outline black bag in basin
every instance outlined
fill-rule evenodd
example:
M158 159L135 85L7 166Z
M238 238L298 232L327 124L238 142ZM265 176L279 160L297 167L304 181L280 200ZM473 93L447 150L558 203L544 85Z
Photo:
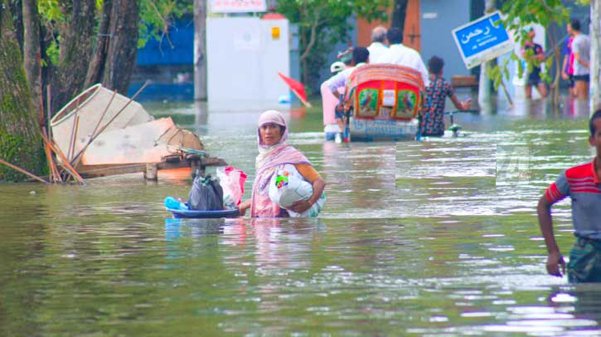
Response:
M223 190L219 183L218 179L213 178L209 175L203 177L199 175L194 180L189 196L188 205L191 210L199 210L206 211L223 210Z

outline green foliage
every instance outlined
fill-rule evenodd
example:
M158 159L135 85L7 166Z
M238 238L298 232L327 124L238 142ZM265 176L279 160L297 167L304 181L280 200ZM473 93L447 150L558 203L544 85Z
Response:
M65 23L66 19L61 6L68 6L68 2L59 0L38 0L37 4L38 6L38 11L43 19L45 19L45 24L52 23ZM97 11L101 11L104 1L102 0L96 0L95 4Z
M38 11L41 17L46 25L51 25L55 23L65 23L65 17L60 7L58 0L39 0L38 3Z
M168 32L173 20L182 17L183 15L192 13L193 8L192 1L180 0L139 0L139 12L140 18L138 47L143 47L149 39L153 38L159 40ZM38 3L38 9L42 23L45 27L52 37L48 43L45 52L52 64L57 64L59 59L60 39L58 35L59 27L67 23L68 18L63 11L63 6L68 5L68 1L56 0L40 0ZM96 0L97 21L100 22L104 0Z
M8 80L17 84L9 89L11 94L0 95L0 114L2 122L0 125L0 158L1 158L11 163L16 164L34 173L44 172L44 155L41 140L35 132L36 122L27 112L32 110L27 106L29 102L27 91L24 93L26 81L24 71L13 71L9 79L1 79L4 81ZM0 181L22 181L27 178L13 169L0 165ZM14 51L19 49L12 49L14 55Z
M3 159L10 163L16 163L22 166L24 166L32 172L46 174L48 173L48 169L45 165L45 155L41 146L37 146L37 142L33 144L31 140L27 141L24 137L8 132L4 129L0 129L0 153ZM1 165L0 166L0 182L11 181L13 182L22 181L29 178L28 177L11 168ZM32 148L34 149L34 159L23 155L25 153L30 153ZM27 160L31 161L27 163L22 162ZM35 158L40 158L40 160L36 160Z
M564 25L569 18L570 12L568 8L564 5L562 0L549 0L541 1L519 0L506 1L501 10L505 16L502 21L507 30L515 32L514 37L515 43L519 45L522 50L527 39L527 34L526 29L533 24L539 24L545 27L549 27L553 24ZM524 58L527 64L525 69L522 64L520 55L516 55L514 50L511 56L511 60L515 61L518 65L518 76L522 75L524 71L530 71L533 66L543 63L547 65L548 70L553 62L550 57L541 62L533 58L530 51L527 52ZM507 70L508 62L503 62L505 64L492 66L489 70L489 74L496 88L499 86L503 78L509 78L509 73ZM542 73L543 79L549 80L547 73Z
M59 42L60 38L51 40L46 49L46 54L51 64L58 64L59 60Z
M22 146L23 142L22 138L10 133L6 132L0 132L0 152L9 160L17 156Z
M58 27L61 25L67 24L67 19L61 7L59 0L39 0L37 4L41 22L44 26L47 32L49 32L51 37L47 42L46 48L44 52L47 56L47 58L51 64L58 64L59 56L59 44ZM44 59L42 66L48 66L45 59Z
M138 47L141 48L152 38L160 40L168 33L173 20L193 12L193 2L180 0L142 0L140 3L140 18Z
M278 0L277 11L287 17L290 22L299 26L300 50L303 79L312 83L306 83L316 85L312 82L318 78L319 73L326 61L326 55L331 52L334 44L348 41L351 28L349 20L352 16L362 17L368 20L379 19L386 19L386 9L391 4L391 0Z
M22 151L24 141L22 137L12 134L3 129L0 129L0 152L5 160L9 162L14 162L16 157L17 159L21 150ZM0 181L18 181L23 179L23 175L19 173L10 168L6 167L2 165L0 168Z

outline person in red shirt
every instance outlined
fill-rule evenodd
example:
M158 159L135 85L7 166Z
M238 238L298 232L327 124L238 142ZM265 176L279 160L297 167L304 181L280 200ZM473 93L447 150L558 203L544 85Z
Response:
M566 265L554 236L551 212L551 206L564 198L570 196L572 203L572 217L576 241L570 253L570 258L567 268L569 282L573 283L590 282L601 282L601 181L599 177L601 177L601 108L591 116L589 123L590 134L589 142L596 150L596 157L590 162L572 167L561 173L555 182L549 186L539 201L537 209L539 225L544 238L548 253L546 268L550 275L562 277L566 270Z

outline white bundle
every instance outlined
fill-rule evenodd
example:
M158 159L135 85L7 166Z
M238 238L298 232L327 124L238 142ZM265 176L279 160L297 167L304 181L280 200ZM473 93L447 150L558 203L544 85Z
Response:
M288 209L291 205L300 200L308 200L314 192L311 184L305 180L303 176L297 171L294 165L287 164L278 168L270 181L269 192L270 199L281 207L288 210L290 217L316 217L319 213L325 202L325 194L322 194L317 202L309 209L302 213L297 213Z

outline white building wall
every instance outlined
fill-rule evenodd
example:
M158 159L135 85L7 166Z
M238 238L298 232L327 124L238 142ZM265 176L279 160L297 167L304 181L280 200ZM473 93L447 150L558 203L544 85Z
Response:
M253 17L207 18L207 70L208 101L210 110L232 110L277 108L282 106L277 102L281 96L289 94L289 89L279 76L278 72L288 76L290 67L289 44L289 24L287 19L265 20ZM279 29L279 37L275 37L271 34Z

